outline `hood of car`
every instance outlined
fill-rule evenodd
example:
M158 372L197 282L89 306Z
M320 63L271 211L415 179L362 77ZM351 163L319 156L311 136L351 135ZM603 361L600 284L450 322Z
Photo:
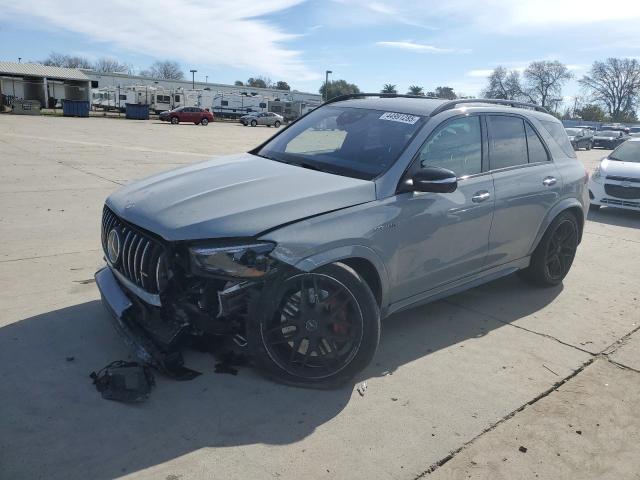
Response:
M640 163L632 162L627 162L612 160L606 158L601 161L600 167L603 174L609 176L616 176L623 177L640 178Z
M330 174L269 160L250 154L241 154L219 158L156 175L130 184L113 193L107 200L107 205L124 220L157 234L169 241L173 241L254 236L266 230L301 219L375 200L375 186L373 182Z
M594 139L603 140L613 140L617 137L607 136L596 135L595 134Z

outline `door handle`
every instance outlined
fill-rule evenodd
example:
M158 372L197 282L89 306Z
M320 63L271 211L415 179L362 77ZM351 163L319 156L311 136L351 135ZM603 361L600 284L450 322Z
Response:
M556 184L557 182L556 178L554 177L549 176L549 177L544 178L542 183L543 183L544 186L551 186Z
M480 203L485 201L490 198L490 193L487 191L478 191L480 192L476 192L472 198L473 203Z

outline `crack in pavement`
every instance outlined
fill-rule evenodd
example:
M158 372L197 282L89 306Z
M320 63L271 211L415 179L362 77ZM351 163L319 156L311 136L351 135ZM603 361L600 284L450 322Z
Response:
M553 340L563 345L591 355L596 355L594 353L569 343L563 341L551 335L526 328L501 319L489 313L486 313L475 309L452 301L444 298L444 302L477 314L486 316L505 325L513 327L539 336Z
M617 236L612 235L600 234L602 233L588 232L586 231L582 234L592 235L600 237L616 239L616 240L620 240L628 242L640 244L640 241L625 238Z
M640 331L640 326L635 328L598 353L593 353L562 341L550 335L530 330L504 321L494 316L445 299L444 302L467 310L474 313L487 316L505 325L507 325L550 339L554 340L561 344L580 351L591 356L588 360L575 370L529 401L512 411L495 422L458 448L452 451L447 455L433 464L425 471L414 477L414 480L418 480L429 475L452 459L459 453L478 439L485 434L493 430L503 423L512 418L518 413L554 392L560 387L578 375L598 359L603 359L619 368L631 371L640 374L640 371L634 368L623 364L610 358L609 355L613 354L619 348L635 333Z
M38 259L55 257L60 256L78 254L83 253L103 251L100 249L89 249L87 250L78 251L70 252L65 252L47 255L36 256L28 257L23 257L15 259L0 260L0 263L18 262L18 261Z
M94 173L85 171L80 168L67 164L59 160L58 164L72 169L80 172L87 175L94 176L101 179L115 184L121 186L125 185L124 184L108 178L102 176Z

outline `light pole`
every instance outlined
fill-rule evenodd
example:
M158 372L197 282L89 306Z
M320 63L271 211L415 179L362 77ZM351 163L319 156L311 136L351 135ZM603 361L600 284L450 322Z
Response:
M18 63L21 63L21 58L23 57L18 57Z
M325 102L329 99L328 96L328 78L329 74L332 74L332 71L328 70L326 70L325 75L325 90L324 94L325 98Z
M192 89L195 90L195 73L198 71L194 69L191 69L190 71L192 74Z
M208 75L206 75L205 78L205 83L208 83Z

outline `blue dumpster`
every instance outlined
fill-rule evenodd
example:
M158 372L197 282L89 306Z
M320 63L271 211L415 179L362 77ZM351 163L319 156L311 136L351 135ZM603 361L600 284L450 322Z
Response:
M149 120L149 105L145 104L138 104L126 103L126 119Z
M63 102L63 115L66 116L89 117L89 113L90 105L88 101L72 100L68 100L64 99Z

